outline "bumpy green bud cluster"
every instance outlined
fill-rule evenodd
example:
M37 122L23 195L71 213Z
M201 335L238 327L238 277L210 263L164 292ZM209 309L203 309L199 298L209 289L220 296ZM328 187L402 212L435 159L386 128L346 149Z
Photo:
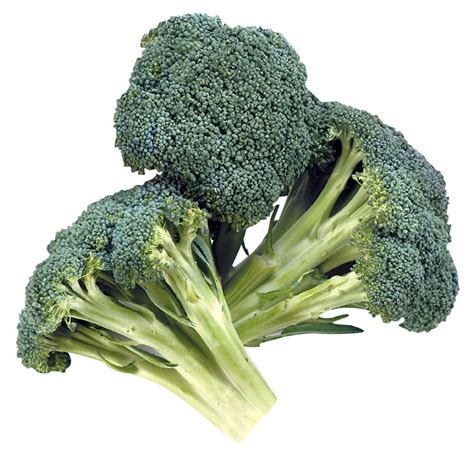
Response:
M359 148L362 153L363 170L356 174L356 178L368 194L368 203L373 207L374 221L354 235L353 241L361 253L355 268L366 288L370 303L369 310L374 314L379 314L386 321L404 320L403 326L410 330L419 331L430 330L446 319L451 309L458 290L456 270L447 248L450 238L450 227L447 221L447 199L443 176L421 154L408 144L401 133L382 123L377 117L365 112L336 103L328 104L332 126L337 130L337 126L348 126L356 144L353 148Z
M236 229L244 228L267 216L276 200L306 167L312 154L321 151L317 146L318 137L311 133L307 126L315 112L309 106L316 103L305 87L306 71L297 54L281 35L272 31L253 27L230 27L222 23L219 18L202 15L186 15L172 18L153 29L142 39L143 55L137 61L130 80L130 87L119 100L115 116L116 144L121 150L125 164L134 170L155 169L179 181L189 195L209 209L218 220L227 221Z
M382 230L372 227L360 231L354 235L354 242L361 254L355 265L354 269L363 283L368 296L368 309L374 315L380 315L384 322L403 320L402 327L414 331L429 331L445 320L451 310L458 290L456 270L448 250L435 245L435 251L441 251L434 255L432 251L426 252L415 243L387 233Z
M21 313L18 328L19 333L17 342L18 350L18 355L22 360L25 366L34 368L40 372L58 371L63 372L70 364L69 354L51 351L46 335L53 333L61 324L68 312L68 303L72 298L69 292L69 285L78 281L86 272L87 260L82 255L68 249L62 251L51 254L49 258L38 265L26 288L26 301L25 306Z

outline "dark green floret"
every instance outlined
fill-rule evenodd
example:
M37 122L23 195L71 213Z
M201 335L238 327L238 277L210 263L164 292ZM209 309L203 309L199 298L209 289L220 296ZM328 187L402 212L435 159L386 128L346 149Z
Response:
M297 54L283 36L270 30L254 27L230 27L222 23L219 18L194 14L172 18L153 29L142 38L143 54L136 62L130 81L130 87L118 101L115 117L116 145L121 151L125 164L135 171L155 169L178 181L184 192L209 210L217 220L226 222L236 230L244 229L269 215L276 200L306 167L311 156L321 151L307 126L316 111L309 108L314 102L305 86L306 71Z
M49 247L50 256L37 267L27 287L25 307L20 316L18 340L18 354L24 364L40 372L63 371L69 366L71 353L94 358L119 371L139 375L163 385L187 401L232 438L242 439L274 402L274 396L246 354L232 323L211 253L206 213L159 178L150 182L105 198L93 204L68 228L59 232Z
M326 147L338 157L333 165L313 163L293 185L279 219L272 226L263 244L240 265L226 282L225 290L235 325L244 342L256 342L279 337L290 326L294 334L301 324L308 331L318 331L321 314L326 311L346 307L364 308L386 322L401 321L404 328L414 331L429 331L445 320L451 310L458 290L456 270L447 247L450 240L445 185L442 175L417 151L408 144L401 133L385 125L374 115L336 103L327 103L324 108L326 115Z

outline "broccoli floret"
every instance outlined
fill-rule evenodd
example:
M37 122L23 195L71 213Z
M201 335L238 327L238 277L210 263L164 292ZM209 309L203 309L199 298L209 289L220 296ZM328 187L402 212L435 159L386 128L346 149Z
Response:
M336 103L327 103L324 108L326 115L326 148L333 151L338 160L330 167L314 163L293 185L279 220L271 226L265 242L237 268L224 287L235 325L243 341L256 343L279 336L290 326L295 334L299 324L311 331L311 324L318 330L318 319L324 311L350 306L367 309L371 314L380 316L384 322L401 320L404 328L414 331L429 331L445 320L452 308L458 289L456 270L447 247L450 240L450 229L447 216L447 199L443 177L424 157L407 143L403 135L368 113Z
M195 204L181 196L158 177L150 182L105 198L91 205L70 228L60 231L49 247L50 256L37 267L27 287L25 307L20 316L17 353L25 365L43 373L66 370L70 362L69 352L92 357L119 371L145 377L163 385L186 400L231 437L241 440L273 403L274 396L246 354L232 323L212 257L207 222L208 215Z
M153 29L142 38L143 54L136 62L130 81L130 87L118 101L115 117L116 145L121 150L124 163L136 172L154 168L172 179L186 195L200 203L219 221L225 221L237 232L250 226L269 215L276 200L306 168L312 156L324 153L308 127L319 106L305 88L306 71L297 54L283 36L270 30L254 27L230 27L222 23L219 18L194 14L172 18Z

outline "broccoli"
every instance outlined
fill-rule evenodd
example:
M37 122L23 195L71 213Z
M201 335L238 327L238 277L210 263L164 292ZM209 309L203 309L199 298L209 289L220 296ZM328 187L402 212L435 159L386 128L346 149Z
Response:
M306 169L311 158L320 153L316 137L308 127L319 105L313 106L312 96L305 87L306 71L297 54L281 34L256 27L230 27L222 23L219 18L194 14L172 18L153 29L142 38L143 54L135 64L128 89L118 101L115 115L116 145L121 151L125 165L136 171L157 170L168 176L183 193L207 208L216 220L227 224L220 232L229 233L229 229L240 232L269 215L276 199L287 191L294 179ZM236 235L238 248L242 236Z
M217 17L191 13L162 22L141 38L142 54L134 66L126 92L118 99L114 119L116 141L125 165L134 172L157 171L155 179L92 203L71 226L58 232L48 247L49 257L37 266L26 288L26 304L19 317L17 349L24 365L42 373L63 372L70 366L70 353L92 358L119 372L133 374L158 383L182 398L230 437L242 440L275 402L274 396L243 347L291 335L307 333L355 333L363 330L341 322L347 309L357 308L416 332L429 331L448 318L458 290L457 272L447 247L450 241L445 185L442 175L396 131L371 114L335 102L323 103L306 88L306 69L296 52L280 33L256 27L228 27ZM251 255L244 245L245 229L270 216L267 235ZM249 257L234 267L235 257L242 247ZM276 202L282 195L287 197L281 213Z
M373 315L379 315L384 322L401 321L402 327L416 332L429 331L445 320L451 309L458 290L456 270L447 247L450 237L447 210L448 201L442 175L429 164L424 157L407 143L403 135L368 113L336 103L325 103L323 107L327 145L337 159L331 167L313 163L293 185L278 222L273 215L267 236L259 248L237 267L225 284L225 292L234 323L243 341L252 344L295 333L338 331L338 323L320 317L325 311L350 307L366 309ZM357 328L341 326L341 331L359 331Z
M70 363L70 353L91 357L118 371L138 375L161 384L183 398L228 435L241 440L274 403L274 396L250 360L233 326L212 258L207 222L208 214L157 177L152 181L105 198L93 204L67 229L60 231L48 248L50 255L35 271L26 289L26 305L20 316L17 347L24 365L43 373L66 370Z

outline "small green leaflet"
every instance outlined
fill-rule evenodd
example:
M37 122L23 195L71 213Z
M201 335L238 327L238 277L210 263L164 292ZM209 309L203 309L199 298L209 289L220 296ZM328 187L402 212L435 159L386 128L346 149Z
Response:
M277 333L266 336L246 344L246 346L259 346L261 343L293 335L310 334L312 333L317 334L345 334L360 333L364 331L362 329L351 325L339 324L333 323L348 316L347 314L346 314L330 318L320 318L287 327L279 332Z

